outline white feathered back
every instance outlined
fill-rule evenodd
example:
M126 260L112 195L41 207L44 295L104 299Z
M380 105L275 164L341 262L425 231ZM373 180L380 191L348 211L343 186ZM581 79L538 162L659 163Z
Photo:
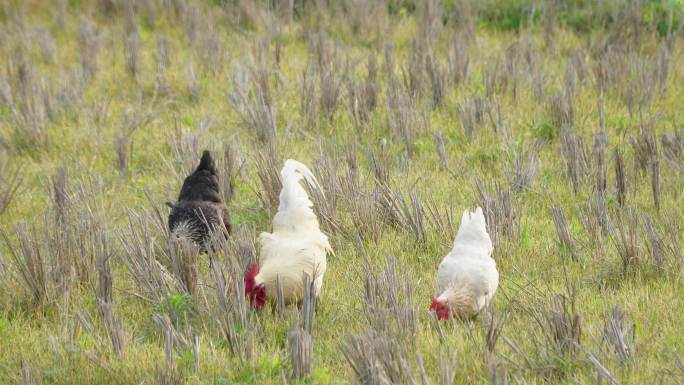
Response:
M315 177L308 167L300 162L292 159L286 160L281 172L282 189L279 198L280 201L278 211L273 221L274 231L297 231L310 228L313 224L318 229L318 221L312 209L313 205L306 191L300 182L303 179L313 187L321 189Z
M486 221L481 207L477 207L475 212L464 211L459 229L454 241L454 252L457 248L477 245L479 247L485 246L487 253L486 257L492 252L493 248L491 240L486 227Z

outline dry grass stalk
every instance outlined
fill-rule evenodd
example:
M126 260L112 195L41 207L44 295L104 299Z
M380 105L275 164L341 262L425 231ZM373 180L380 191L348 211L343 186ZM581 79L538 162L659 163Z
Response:
M470 140L477 136L485 121L485 119L488 115L491 108L488 99L480 96L475 96L470 99L458 104L457 109L460 121L467 139Z
M448 49L447 59L448 71L451 83L456 85L463 84L468 80L470 65L469 46L464 40L463 36L460 34L453 38L453 44L450 45Z
M332 119L339 106L342 92L342 77L339 75L341 66L340 59L337 53L337 48L335 45L334 54L330 55L330 61L326 60L321 63L322 65L319 69L319 76L320 104L323 115L329 122Z
M508 370L508 366L504 364L498 364L493 360L489 365L488 369L489 371L490 385L507 385L508 383L509 375Z
M660 156L658 150L655 128L650 125L641 124L639 128L639 133L638 137L630 134L630 138L635 155L635 161L641 170L649 172L651 177L652 195L656 209L660 209Z
M290 358L292 363L293 373L293 377L296 379L301 379L306 377L311 373L313 366L313 339L310 333L304 330L298 329L293 329L288 334L287 344L289 349Z
M385 265L376 273L368 266L365 282L365 293L366 315L370 327L377 332L403 339L409 343L413 344L417 329L417 321L413 299L413 287L410 279L406 279L411 275L400 266L394 257L388 256L385 260Z
M232 201L234 194L235 184L239 177L245 162L240 156L237 147L234 143L225 143L223 147L223 157L219 158L219 168L218 166L219 181L221 188L222 200L228 207Z
M378 185L388 187L391 185L391 178L393 163L393 158L388 150L385 142L381 142L379 148L370 152L370 167L375 180Z
M136 289L142 291L142 296L157 304L165 297L168 292L174 291L172 274L157 259L157 255L163 252L155 239L159 233L164 233L150 216L148 212L137 214L129 209L128 216L128 226L119 231L118 238L124 253L123 261L136 284ZM162 223L163 228L167 227Z
M572 99L572 95L564 94L550 96L548 102L554 125L560 132L565 129L574 127L574 103Z
M0 97L5 107L9 109L9 119L13 128L9 137L15 147L21 151L31 151L48 143L47 126L50 120L54 120L57 116L58 104L51 86L46 77L39 72L30 57L27 46L20 45L11 51L7 64L7 77L0 79ZM60 100L59 106L65 102Z
M276 307L279 316L282 320L285 316L285 303L282 282L278 274L276 277Z
M145 13L145 23L146 27L153 30L156 24L157 14L157 9L156 4L154 0L143 0L143 4Z
M137 79L138 72L140 71L140 38L138 33L137 28L131 32L127 34L124 38L124 55L126 59L126 70L129 76L133 79Z
M488 227L488 231L495 245L500 236L517 237L520 235L520 215L513 205L511 189L503 188L498 181L494 183L492 194L478 176L475 182L478 195L477 203L483 210Z
M225 47L225 44L217 33L212 20L209 25L205 25L202 32L198 43L196 47L197 55L200 62L203 66L205 71L209 72L214 75L218 74L223 69L227 54Z
M113 351L119 358L123 358L124 352L124 336L122 322L114 316L114 302L112 297L113 289L113 278L112 269L110 261L112 254L108 231L101 234L100 248L97 257L98 284L97 305L104 327L111 342Z
M50 194L51 204L42 219L43 223L40 227L35 223L24 222L15 228L16 245L7 233L3 231L3 237L20 278L36 304L48 303L55 299L52 292L58 288L66 291L68 283L89 284L94 270L94 259L110 253L111 247L103 213L99 186L92 182L82 182L75 188L70 185L65 168L61 167L51 183Z
M102 318L104 327L110 339L114 353L120 358L124 357L125 340L122 323L120 319L115 318L113 307L113 303L108 303L98 299L98 308Z
M152 98L147 106L143 106L142 95L139 93L136 105L130 106L126 108L120 121L115 131L114 143L116 155L116 166L121 176L126 176L128 172L128 168L132 149L132 137L137 130L142 127L153 121L163 107L155 107L156 96Z
M420 197L416 191L411 191L407 194L408 200L401 191L393 194L394 198L392 205L394 212L393 216L399 219L399 222L402 228L409 229L417 242L424 243L427 241L427 236L425 228L425 210L421 201Z
M491 304L488 304L485 334L484 359L486 363L495 364L495 349L500 337L509 314L508 310L503 312L501 315L497 316L496 315L491 307Z
M428 224L430 224L434 231L440 234L441 238L446 240L450 243L452 239L455 235L457 230L457 224L459 219L455 213L453 201L451 201L448 207L444 207L444 209L440 209L434 197L430 197L425 206L426 219Z
M0 215L2 215L9 207L20 187L23 181L23 176L20 168L10 164L11 163L0 156Z
M387 120L387 124L394 137L404 143L405 149L410 157L413 153L416 137L420 129L421 123L418 115L416 98L411 95L411 90L395 80L394 81L388 80L387 85L386 112Z
M192 331L187 323L185 330L180 331L176 328L167 315L157 314L153 314L152 319L164 336L167 355L169 354L169 350L174 351L179 355L184 358L190 357L193 371L199 371L200 361L199 363L200 351L200 341L199 336ZM167 363L173 361L173 358L166 356Z
M538 155L541 147L537 142L533 145L529 146L522 146L520 151L511 145L507 172L510 176L510 183L513 190L518 191L525 190L531 187L535 177L540 168L541 163Z
M639 222L636 209L629 207L626 213L621 210L616 210L613 217L608 219L608 232L615 248L622 261L622 266L624 270L640 262L641 246L639 238Z
M559 295L554 298L550 309L542 303L540 310L542 314L541 321L540 326L549 344L557 354L563 357L574 357L580 350L582 333L581 324L581 318L577 312L574 293L569 296L563 295ZM541 320L537 319L537 323Z
M195 44L198 33L198 29L201 23L203 16L200 9L198 5L194 4L190 5L183 4L180 10L181 14L181 18L184 24L185 29L189 44Z
M201 89L197 78L196 71L195 73L193 62L189 61L186 67L186 90L188 95L192 100L196 100L199 98Z
M645 214L643 218L643 222L646 229L646 237L648 241L648 249L652 263L659 269L665 269L665 263L670 262L675 265L678 262L684 261L684 254L679 246L679 235L682 232L677 230L672 221L667 221L660 228L656 228L650 215Z
M579 192L581 180L588 174L588 152L582 136L575 133L572 128L566 127L561 130L561 154L566 166L566 176L570 179L575 195Z
M103 237L107 237L103 243L103 247L97 258L98 282L98 291L97 302L99 313L111 342L113 350L119 358L123 358L124 352L124 338L122 322L115 318L113 307L113 277L110 260L112 254L109 246L108 234L104 232Z
M404 347L395 340L383 336L372 331L367 333L350 337L346 343L342 344L341 349L345 358L350 365L359 383L379 385L404 384L418 385L414 370L410 363L408 353L406 353Z
M596 191L599 195L604 195L607 187L607 163L605 157L605 149L607 145L608 138L605 132L600 132L595 135L594 140L593 156L595 168L596 179L596 183L595 187Z
M67 4L68 0L57 0L56 3L55 22L60 30L63 30L65 26L65 17L67 6Z
M257 134L257 138L264 143L269 143L275 140L277 130L276 119L276 111L271 94L269 83L269 71L265 69L265 64L262 58L258 68L249 62L245 70L240 64L236 64L233 79L234 87L232 92L228 96L228 101L231 106L240 116L244 125L254 130Z
M310 34L308 47L309 57L303 76L302 87L301 112L310 127L316 126L319 121L319 114L328 121L332 119L339 106L342 94L343 85L342 68L342 60L339 54L337 43L330 41L323 31Z
M530 48L529 43L525 41L516 41L506 48L501 65L496 68L501 72L495 75L500 83L502 92L510 91L513 100L517 100L518 94L519 84L522 80L523 74L523 52L529 52Z
M505 76L501 76L505 73L501 69L502 65L502 61L500 57L494 57L489 59L483 68L483 79L485 87L486 95L488 97L494 96L495 94L502 93L507 87L506 81L509 79Z
M171 271L178 282L178 286L186 293L194 297L197 293L196 291L198 284L198 262L200 251L199 246L185 239L176 239L170 238L168 244L169 254L168 254L171 264ZM219 239L219 237L212 237L212 239Z
M428 1L421 2L417 4L417 9L420 35L424 40L424 44L431 45L441 33L441 28L443 25L442 19L444 12L441 2L438 0L426 0Z
M309 193L319 217L322 221L323 226L328 233L335 234L343 230L342 225L337 212L341 193L341 186L339 185L338 166L342 161L334 147L327 149L321 148L318 158L315 162L315 174L320 185L320 189L314 188L309 188Z
M98 67L97 57L100 50L102 37L99 29L94 23L85 18L80 21L78 44L79 42L80 63L82 71L87 81L88 80L93 79L97 73Z
M15 237L17 241L16 245L11 239L9 234L4 230L0 230L3 239L9 252L11 260L19 274L19 278L32 297L34 304L38 305L48 303L55 299L53 296L56 292L55 283L51 276L51 262L47 259L46 254L50 255L43 248L44 243L39 239L33 239L30 234L37 234L35 226L29 234L28 226L24 223L14 227Z
M615 180L618 202L621 207L625 207L626 198L627 194L626 171L624 163L624 159L622 153L617 148L614 153L615 165L615 170L616 180Z
M89 179L78 181L72 185L64 176L62 182L56 182L53 186L53 199L52 206L55 213L52 217L46 219L46 234L50 249L60 260L64 267L59 269L63 272L70 271L69 275L75 278L77 283L89 283L94 272L97 259L106 257L112 254L113 246L110 239L110 231L107 226L106 215L103 199L104 184L99 180Z
M440 169L445 170L449 170L449 159L447 154L445 145L444 138L441 132L436 132L433 136L433 140L437 154L438 154L439 160Z
M552 217L556 230L560 243L563 247L563 248L569 252L574 262L578 260L578 256L573 236L572 236L568 227L564 212L561 208L554 206L552 208Z
M317 298L315 293L314 284L316 272L314 270L314 277L311 277L307 274L302 274L302 284L304 289L302 301L301 315L301 328L304 332L311 333L312 331L316 313Z
M630 134L629 138L631 143L634 154L635 167L637 167L643 171L649 171L653 162L658 158L657 143L655 132L655 128L650 124L640 124L637 135Z
M548 49L553 50L556 45L555 41L557 26L557 19L558 13L560 6L560 1L557 1L549 1L544 3L541 12L541 22L544 32L544 40L545 44Z
M371 191L369 178L362 182L361 178L356 150L354 146L350 146L347 150L346 164L347 166L339 178L339 184L341 191L340 197L343 199L343 203L346 210L350 215L353 229L347 232L357 233L364 239L377 239L381 232L383 221L381 207L377 204L380 200L378 191Z
M660 194L661 190L660 175L660 161L657 156L653 161L651 165L651 187L654 204L657 210L661 209L660 208Z
M197 165L198 154L201 154L204 149L211 148L208 136L208 130L212 127L213 121L209 118L202 118L196 128L191 128L184 125L179 117L174 116L174 128L173 132L168 134L168 142L173 158L173 162L171 168L175 175L175 179L181 181L192 172Z
M414 38L411 42L411 48L409 52L408 62L403 71L404 85L410 98L416 100L422 96L425 86L427 83L424 62L426 46L423 41L419 42Z
M623 365L632 359L635 353L636 345L636 325L632 322L624 311L619 306L614 306L610 314L605 321L603 332L602 348L608 353L613 353L617 358L621 365Z
M619 385L619 383L605 367L600 362L595 356L590 354L589 358L589 362L593 365L596 370L599 383L603 383L604 378L610 385Z
M371 53L368 57L367 68L367 76L364 82L354 80L348 68L345 78L347 93L348 108L352 116L353 123L359 135L370 120L371 114L375 109L377 105L378 95L377 66L375 54Z
M664 246L661 239L657 236L655 231L653 227L653 223L652 219L649 214L645 214L643 221L646 228L646 232L649 243L649 250L651 257L651 259L656 267L660 269L664 268Z
M607 234L608 228L608 208L605 196L604 196L597 193L592 195L588 202L578 208L578 216L586 233L589 234L591 239L596 242L602 243L604 235Z
M396 194L392 188L393 185L391 177L393 169L393 158L387 149L386 142L380 142L380 148L370 151L370 166L375 184L373 195L374 200L373 204L376 208L382 223L402 227L401 208L395 204Z
M280 157L277 145L274 143L264 147L261 151L258 151L255 155L255 164L258 178L261 184L261 188L256 190L257 195L263 206L266 210L275 211L279 204L279 195L282 188L282 183L280 179Z
M654 77L658 92L661 96L667 92L668 81L670 70L670 65L672 57L672 51L670 45L667 41L660 44L654 58L652 60L652 76L651 81Z
M39 385L43 383L43 380L41 371L29 365L23 360L21 360L20 367L21 367L20 374L21 374L20 381L20 385Z
M248 62L245 67L239 63L235 65L233 77L233 88L228 97L228 102L240 117L243 124L254 130L259 140L266 144L275 141L277 130L276 116L277 112L273 100L269 82L270 72L266 67L265 59L261 56L258 65Z
M453 384L456 373L454 364L455 360L452 355L444 351L440 351L440 358L439 362L440 378L439 385L449 385Z
M41 58L45 64L54 64L56 57L56 53L57 49L55 41L50 31L42 27L36 27L33 32L33 38L41 54Z
M316 84L315 80L316 75L315 62L313 57L309 56L302 78L301 86L300 109L300 113L309 127L314 127L317 125L318 109L316 101Z
M425 65L432 91L432 108L435 109L442 106L447 93L448 83L448 72L435 56L433 53L426 55L426 61Z
M157 88L157 92L162 95L168 95L171 89L168 78L168 69L170 65L170 57L167 38L163 36L157 37L157 47L155 56L157 65L157 70L155 76L155 87Z
M156 58L158 69L162 71L167 71L171 64L172 59L167 37L163 36L158 36L156 42Z
M250 306L245 296L243 274L246 268L256 260L255 236L254 232L248 232L246 228L239 228L237 233L230 237L227 242L226 248L209 248L210 257L214 262L211 267L215 281L216 301L216 312L214 316L222 338L226 340L230 352L239 359L242 364L250 363L254 353L255 335L260 326L258 317L251 317Z
M674 168L684 174L684 137L678 132L674 132L670 134L663 134L661 138L661 144L666 161Z

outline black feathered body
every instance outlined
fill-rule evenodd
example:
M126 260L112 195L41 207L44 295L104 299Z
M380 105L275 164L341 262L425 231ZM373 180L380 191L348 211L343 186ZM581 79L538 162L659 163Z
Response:
M229 235L231 228L229 211L221 200L219 182L214 163L210 151L204 151L200 164L194 172L185 179L176 204L169 204L172 208L168 222L171 232L177 236L187 238L198 244L203 250L212 232L225 230Z

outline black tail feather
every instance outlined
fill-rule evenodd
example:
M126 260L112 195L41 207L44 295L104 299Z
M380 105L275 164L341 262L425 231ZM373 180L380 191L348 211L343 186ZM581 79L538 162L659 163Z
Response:
M213 173L215 172L215 163L212 156L210 151L208 150L204 150L201 159L200 163L197 169L198 170L207 170Z

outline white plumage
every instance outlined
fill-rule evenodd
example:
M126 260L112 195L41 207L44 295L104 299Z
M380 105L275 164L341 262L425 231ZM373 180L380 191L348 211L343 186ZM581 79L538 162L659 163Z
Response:
M486 222L481 208L479 206L474 213L464 211L461 224L455 239L453 248L439 265L437 276L437 291L432 304L431 309L436 312L440 319L448 319L450 313L459 317L471 317L477 315L486 304L490 302L498 286L499 277L495 261L490 257L493 250L492 243L486 228Z
M281 171L282 188L279 198L279 208L273 220L273 229L272 233L262 232L259 237L261 248L258 274L255 277L255 285L265 285L267 298L274 299L277 295L276 277L280 278L285 302L301 299L303 291L302 282L303 272L314 278L314 288L316 296L320 295L325 271L327 267L326 254L332 250L326 235L320 231L318 219L312 209L313 205L300 182L303 178L313 187L321 189L315 177L305 165L289 158Z

